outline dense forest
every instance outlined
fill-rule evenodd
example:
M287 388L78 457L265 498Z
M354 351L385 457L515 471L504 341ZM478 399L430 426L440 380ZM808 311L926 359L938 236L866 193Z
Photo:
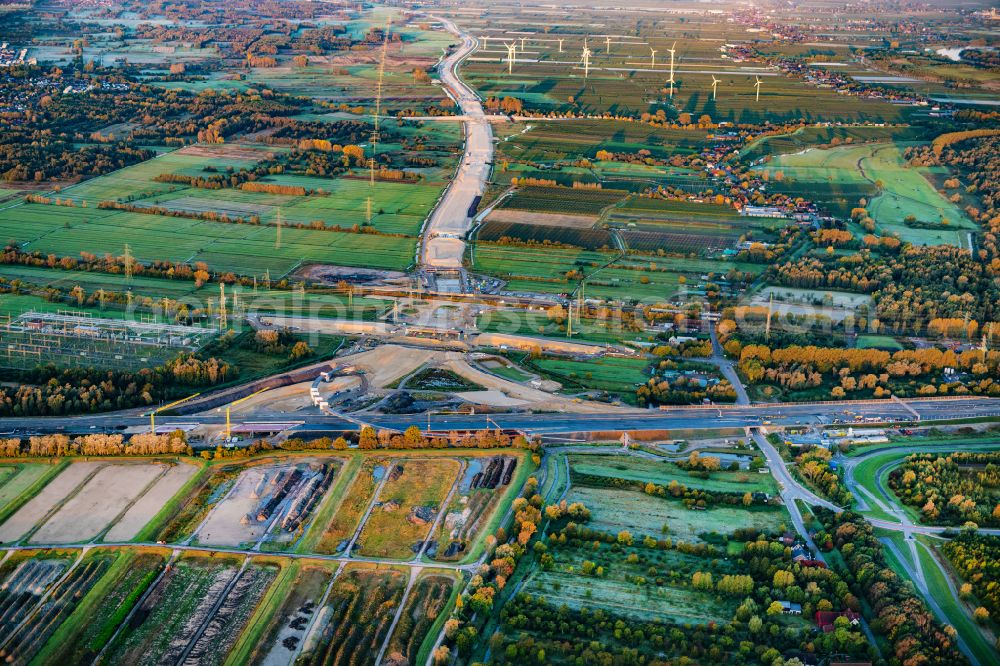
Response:
M846 565L845 578L853 593L869 605L874 616L871 622L872 629L887 640L895 663L907 666L925 664L929 666L957 666L969 663L954 643L954 628L942 626L915 592L911 583L901 578L888 566L882 546L871 525L860 515L849 511L837 514L821 509L816 510L833 539L833 545L841 552Z
M103 370L88 368L58 368L52 365L40 366L31 371L21 372L4 372L7 379L17 379L17 386L0 386L0 416L47 416L116 410L150 405L189 393L191 387L209 387L222 384L236 377L235 368L215 358L202 359L192 354L181 354L164 365L135 371Z
M889 486L903 502L920 510L924 519L930 524L961 525L970 522L983 527L1000 527L1000 452L958 452L947 454L920 453L909 456L903 464L893 470L889 476Z
M976 620L984 623L990 618L1000 618L1000 537L964 532L943 544L943 550L958 574L966 583L960 588L960 595L967 601L978 600L982 605L976 607L973 613Z

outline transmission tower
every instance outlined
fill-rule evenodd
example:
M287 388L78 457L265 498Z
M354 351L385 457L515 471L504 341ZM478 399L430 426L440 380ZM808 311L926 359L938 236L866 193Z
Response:
M381 105L381 101L389 34L391 19L387 19L383 35L383 40L377 81L375 105L375 112L373 120L373 131L371 137L371 147L372 151L371 158L369 162L370 170L370 187L374 188L376 151L379 138Z
M366 200L366 226L370 226L372 222L372 212L375 181L375 171L377 148L380 130L381 101L383 85L391 18L387 18L386 24L383 34L383 41L378 72L375 102L375 110L373 120L373 129L370 139L371 155L368 161L369 169L369 194Z
M123 259L126 282L131 284L134 270L132 253L129 244L125 243L124 250Z
M225 287L225 282L220 282L219 287L220 287L219 308L219 318L220 330L224 330L228 328L226 304Z

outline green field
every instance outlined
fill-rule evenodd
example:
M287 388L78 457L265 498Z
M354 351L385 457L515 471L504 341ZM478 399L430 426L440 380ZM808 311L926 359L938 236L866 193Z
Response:
M645 382L649 377L648 369L650 364L646 359L635 359L610 357L594 360L580 361L552 358L542 358L531 362L531 367L546 376L564 384L564 388L571 391L584 387L632 396L637 386Z
M23 463L0 466L0 515L3 515L7 506L16 500L24 493L56 468L54 465Z
M891 336L871 335L866 335L862 336L858 336L857 343L857 347L864 349L870 348L894 351L902 350L903 346L900 342Z
M978 229L958 206L947 201L930 183L922 170L905 164L902 157L903 144L868 144L825 149L811 148L795 154L777 156L770 160L766 168L774 182L776 173L782 172L784 180L774 188L792 194L812 192L815 201L842 201L838 212L843 216L864 197L871 198L867 207L882 233L897 235L903 240L920 245L950 244L968 248L968 232ZM927 229L908 226L904 219L912 215L918 222L934 224L939 228Z
M0 226L0 236L25 244L24 250L75 256L84 251L102 256L106 252L120 256L128 243L133 256L140 261L206 262L211 270L263 277L267 270L272 279L280 278L304 263L325 263L399 270L406 268L412 260L417 239L288 228L283 230L279 247L275 227L230 224L118 211L26 204L6 211Z
M647 535L660 535L665 524L669 528L667 535L676 540L695 542L702 540L704 534L727 534L742 527L752 527L768 532L773 532L788 524L787 514L781 509L750 511L742 507L717 506L704 510L686 509L682 503L649 496L638 491L607 488L594 488L574 485L566 496L568 502L581 502L591 510L591 520L588 524L590 528L613 533L628 529L634 536Z
M426 538L434 519L414 521L412 511L423 506L431 510L429 515L434 516L441 509L441 505L452 485L459 470L459 462L453 459L392 459L384 471L390 476L377 499L378 504L369 516L363 528L355 549L360 555L396 559L406 559L414 554L412 548L416 542ZM398 478L392 477L397 466L401 468Z
M703 282L702 275L722 277L732 269L755 274L764 270L762 265L700 259L631 255L623 257L614 253L567 248L513 246L494 243L478 242L472 251L476 270L508 280L507 291L532 291L547 293L572 293L577 283L566 280L566 272L581 270L586 276L586 297L648 303L665 301L682 289L680 278L684 277L686 284L684 288L698 292Z
M745 472L715 471L706 479L682 469L672 462L651 460L646 458L596 455L569 455L572 470L589 475L626 479L663 485L667 485L674 480L690 488L697 488L712 492L739 493L748 492L765 492L773 495L778 491L772 476Z
M667 623L692 623L725 622L732 614L736 605L701 592L672 586L640 586L626 580L620 564L616 562L617 573L602 578L592 577L584 578L574 571L573 563L564 564L562 571L533 571L528 577L524 590L530 594L543 595L547 601L558 606L565 604L571 608L601 609L608 612L645 621L654 620Z
M546 35L532 35L527 44L530 62L518 62L509 74L501 35L495 35L488 48L477 52L464 66L465 77L484 96L513 96L522 100L526 107L540 111L639 114L660 109L691 113L696 118L705 113L717 121L753 123L765 120L859 120L873 117L891 121L905 117L909 110L886 103L837 94L834 90L817 88L797 79L755 69L750 72L720 57L718 44L746 38L736 25L720 26L704 19L683 25L684 38L676 40L679 63L674 98L669 98L664 82L670 71L662 59L674 36L653 30L634 42L635 24L624 23L603 29L627 31L629 40L617 38L608 54L602 44L594 48L589 77L585 78L579 57L584 35L563 32ZM754 74L765 74L759 102L754 98ZM717 97L713 99L711 81L714 72L720 80ZM661 56L654 65L650 59L649 46L659 49ZM565 37L564 54L560 54L554 38ZM507 37L519 38L519 33Z
M742 160L752 160L767 156L799 152L808 148L837 141L848 143L858 143L872 141L911 140L923 138L924 133L922 129L908 126L899 126L875 127L869 126L849 127L825 126L800 127L788 134L763 136L755 140L740 152Z

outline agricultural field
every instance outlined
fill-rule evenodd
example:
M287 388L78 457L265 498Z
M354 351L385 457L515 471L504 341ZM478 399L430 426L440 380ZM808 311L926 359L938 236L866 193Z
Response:
M362 556L395 559L410 559L426 547L425 542L444 502L464 465L458 461L450 459L419 459L406 458L390 460L383 472L386 476L382 481L373 506L352 553Z
M777 493L777 487L772 476L740 471L714 471L706 479L703 473L683 469L673 462L652 460L648 458L595 455L568 455L571 472L596 477L629 479L633 481L650 482L660 485L667 485L674 480L690 488L698 488L711 492L730 493L763 492L773 495Z
M347 565L333 585L301 649L300 663L312 666L323 664L338 666L362 666L375 664L381 645L385 641L394 616L403 600L408 577L402 570L359 564Z
M54 611L58 616L72 599L73 590L64 585L68 582L82 581L86 585L93 584L89 578L79 578L75 575L67 576L67 572L76 571L75 556L69 553L21 551L6 559L0 570L0 650L0 654L16 655L29 654L38 647L23 630L31 626L32 619L37 612ZM68 598L58 594L48 597L63 603L59 606L52 604L45 608L39 608L44 597L57 590L71 590Z
M703 289L703 276L722 278L731 271L752 275L761 273L764 266L737 262L700 259L629 255L606 251L591 251L572 248L513 245L477 241L470 251L474 270L506 280L505 291L512 292L573 293L580 279L568 280L566 273L582 271L586 281L586 295L591 298L649 303L669 300L683 290L697 293Z
M74 663L89 662L94 659L164 566L166 559L163 553L145 550L119 551L113 555L113 561L102 578L92 587L90 593L83 597L63 624L59 625L37 658L38 663Z
M27 466L11 479L9 491L14 498L33 492L33 496L18 507L0 526L0 541L51 544L68 544L102 540L110 542L131 541L142 530L197 472L197 467L189 464L110 464L77 462L60 469L54 466Z
M583 361L555 358L542 358L530 361L529 367L538 371L541 375L561 383L567 391L575 392L583 388L604 391L622 396L626 400L633 399L637 386L646 382L649 378L650 361L643 359L608 357L589 361Z
M518 188L513 195L503 200L496 208L503 210L535 211L575 215L600 215L604 209L623 200L627 192L615 190L576 188L562 188L528 186Z
M466 560L475 555L477 545L489 531L489 525L494 522L502 504L521 486L526 465L516 457L509 456L467 458L461 479L449 505L443 508L442 519L426 552L427 556L439 561Z
M71 615L82 600L114 564L118 555L114 553L99 552L84 556L74 564L44 598L38 596L38 604L26 621L12 630L6 640L0 639L0 652L9 663L28 663L43 647L63 621ZM18 579L26 574L14 573L10 584L15 588L22 587Z
M593 528L615 533L626 530L637 536L667 534L673 539L693 543L704 541L740 528L757 528L762 531L775 532L788 524L787 514L783 510L771 507L756 510L719 505L702 510L689 509L677 500L651 498L638 491L585 485L573 485L566 496L568 502L581 502L591 510L592 516L589 526Z
M498 146L499 156L514 162L553 163L565 161L571 162L582 157L594 160L598 151L603 149L615 153L636 153L644 149L649 150L654 157L666 157L679 152L695 152L706 143L708 132L692 131L661 128L620 120L582 119L571 123L562 122L528 121L513 124L504 130L504 135Z
M225 495L209 511L193 537L198 543L232 547L262 544L266 540L272 548L287 547L300 534L309 520L313 511L336 476L340 461L327 459L299 460L296 464L279 464L252 466L241 472Z
M0 465L0 516L6 516L15 508L19 499L30 494L33 488L37 488L44 484L47 478L58 472L57 466L42 464L20 463L22 464Z
M342 552L348 545L354 535L361 520L374 498L379 482L385 474L385 461L367 458L352 475L344 474L335 490L325 502L333 512L322 525L322 532L315 547L316 552L329 554ZM320 512L321 517L329 512L326 505ZM320 527L321 523L317 521L316 527ZM349 482L347 486L342 485Z
M445 618L444 612L453 600L456 583L454 576L441 572L428 571L422 574L410 591L400 614L400 619L388 642L384 658L387 663L403 665L423 663L419 657L422 653L422 645L437 637L431 630L441 624L440 620Z
M18 510L6 519L0 526L0 543L18 542L31 533L39 522L43 522L59 508L61 502L100 470L103 464L95 462L84 462L70 465L61 470L59 474L42 488L28 501L20 506Z
M774 183L777 173L782 173L782 180L773 186L791 195L809 192L818 203L840 202L833 211L845 216L864 198L871 198L867 208L881 231L919 245L949 244L968 248L968 234L978 228L958 206L949 202L935 189L922 168L907 166L902 159L903 143L845 146L826 149L811 148L794 154L776 156L768 162L766 169ZM921 228L907 223L906 219L911 216L919 223L926 224L931 228Z
M737 604L706 592L690 589L686 584L686 579L703 565L699 558L675 552L655 553L642 562L625 563L607 551L558 549L555 561L549 570L534 569L525 580L524 589L529 594L541 595L558 606L564 604L573 609L588 608L645 621L652 620L668 623L694 623L723 622L732 616ZM583 558L603 566L608 573L602 577L582 578L577 571ZM651 570L656 571L656 576L671 581L662 585L644 585L637 581L649 576Z
M477 320L477 326L480 331L576 341L603 344L613 344L640 339L647 342L653 339L653 334L642 334L626 327L622 321L611 318L600 318L586 315L580 320L575 319L571 338L565 324L552 319L546 313L528 312L509 310L500 310L482 314Z
M271 567L247 566L241 569L239 560L223 558L185 557L173 562L125 623L128 630L120 631L99 659L99 663L123 663L150 664L181 660L199 649L203 651L209 646L201 640L206 636L217 637L219 627L235 621L236 626L228 628L242 630L239 621L248 605L252 610L275 572ZM212 651L221 650L224 658L228 640L216 641ZM213 614L214 607L221 602L218 612ZM230 633L234 642L237 636ZM234 594L239 589L242 596Z
M927 137L923 129L912 126L888 126L880 127L866 126L844 127L821 125L801 127L787 134L771 135L760 137L741 150L741 157L746 160L754 160L773 155L781 155L800 152L809 148L839 143L857 143L919 140Z
M325 592L334 576L334 569L327 564L307 561L294 561L287 564L280 580L275 583L275 607L266 624L259 627L259 633L251 631L254 641L243 639L232 658L239 663L268 664L291 662L305 637L307 629L316 615Z
M416 243L414 238L292 228L283 228L279 243L276 227L232 224L103 209L59 207L41 204L26 204L7 210L0 224L0 235L24 244L25 250L73 256L83 252L121 256L127 242L135 259L145 263L160 260L176 262L205 262L213 271L228 272L264 279L266 273L274 280L289 274L300 265L307 263L326 263L394 270L406 268L411 261Z
M529 31L498 27L497 13L482 17L460 16L463 27L490 35L490 41L468 59L464 69L467 80L486 96L513 96L523 101L526 108L541 112L603 113L636 115L661 110L711 116L712 120L747 123L801 119L808 121L830 120L855 121L870 117L892 122L907 118L909 109L888 103L838 95L834 90L818 88L757 64L740 65L728 58L718 45L743 42L747 36L740 25L715 23L709 16L693 17L682 26L683 33L658 30L636 35L634 23L602 15L602 29L613 36L609 47L601 37L591 41L590 75L585 78L580 56L587 30L586 26L564 26L565 17L534 17ZM670 70L663 58L675 37L677 42L675 94L671 98L665 82ZM526 36L522 54L509 74L503 41L518 41ZM758 75L763 81L759 101L755 99L754 82ZM542 33L537 31L538 24L556 23L553 30ZM719 78L718 95L712 95L712 76ZM652 47L659 51L655 63L649 54ZM558 38L564 39L563 53L559 52Z

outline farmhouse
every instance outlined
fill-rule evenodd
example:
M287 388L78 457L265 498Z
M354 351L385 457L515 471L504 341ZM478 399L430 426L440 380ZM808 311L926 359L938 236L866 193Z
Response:
M802 615L802 608L801 604L783 600L778 601L782 608L782 613L788 615Z
M841 617L845 617L852 625L856 625L860 623L861 614L849 609L841 612L827 611L817 611L815 614L815 621L818 627L825 633L831 633L835 628L835 620Z

